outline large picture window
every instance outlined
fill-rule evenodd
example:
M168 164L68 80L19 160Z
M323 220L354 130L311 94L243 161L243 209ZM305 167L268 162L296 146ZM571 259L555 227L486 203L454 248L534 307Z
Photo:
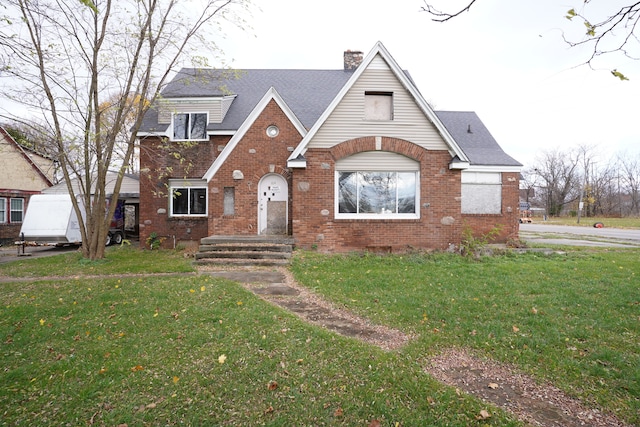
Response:
M170 193L172 196L170 202L170 216L207 216L207 187L205 181L197 180L176 180L170 182Z
M337 218L418 218L417 207L418 193L418 173L414 171L407 172L383 171L337 171Z
M207 140L207 133L206 129L208 120L207 113L177 113L173 115L173 140Z
M10 223L20 223L23 221L24 213L24 199L20 198L12 198L10 201Z

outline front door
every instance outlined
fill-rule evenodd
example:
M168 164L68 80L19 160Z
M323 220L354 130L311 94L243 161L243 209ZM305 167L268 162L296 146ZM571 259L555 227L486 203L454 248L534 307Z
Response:
M288 187L287 182L280 174L268 174L261 179L258 188L258 206L259 210L258 215L258 234L283 235L287 235L288 203Z

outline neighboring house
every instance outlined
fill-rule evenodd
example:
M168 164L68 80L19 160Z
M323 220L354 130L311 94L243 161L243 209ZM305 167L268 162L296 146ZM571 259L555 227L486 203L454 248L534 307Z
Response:
M297 246L329 252L354 250L399 251L414 249L446 249L459 244L466 226L481 235L500 225L499 242L518 237L518 192L521 164L506 155L474 112L434 112L418 90L408 73L402 70L380 42L364 58L362 52L344 52L344 70L240 70L182 69L164 90L160 101L148 112L138 135L141 141L141 242L152 232L180 240L194 240L213 235L291 234Z
M53 160L32 151L18 144L14 139L4 128L0 127L0 244L5 244L18 240L21 226L28 204L31 195L38 194L44 189L50 187L53 183L55 175L55 166Z

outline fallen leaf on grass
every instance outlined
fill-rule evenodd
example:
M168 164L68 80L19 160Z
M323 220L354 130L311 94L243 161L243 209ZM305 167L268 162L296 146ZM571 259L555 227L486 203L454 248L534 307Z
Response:
M477 420L485 420L489 418L491 418L491 414L489 412L485 410L481 410L479 414L476 417Z
M278 387L278 383L275 381L273 380L269 382L267 386L267 389L271 391L276 390Z
M514 333L520 332L518 331L520 330L517 326L513 325L515 326L512 326L512 329Z
M344 412L342 408L340 407L334 411L334 417L342 417L344 414Z
M173 383L175 384L179 381L179 377L175 376L173 378Z
M218 357L218 363L223 364L224 364L227 358L227 356L223 354Z
M265 409L264 413L267 414L273 413L274 411L273 405L272 407L271 405L266 409Z
M381 427L381 422L379 420L375 419L368 424L368 427Z
M137 365L131 368L132 373L133 372L141 371L144 370L144 367L140 365Z

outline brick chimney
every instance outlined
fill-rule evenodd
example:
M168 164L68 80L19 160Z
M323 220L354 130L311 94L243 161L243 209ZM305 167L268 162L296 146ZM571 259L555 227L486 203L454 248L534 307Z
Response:
M363 52L359 51L354 51L348 50L344 52L344 70L349 71L353 71L362 63L363 59Z

